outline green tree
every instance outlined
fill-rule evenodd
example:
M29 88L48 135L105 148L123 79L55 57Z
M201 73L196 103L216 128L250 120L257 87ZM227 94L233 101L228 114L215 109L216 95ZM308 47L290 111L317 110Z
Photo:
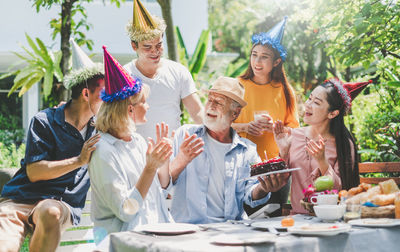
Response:
M300 84L305 93L319 83L327 78L328 72L335 74L335 69L332 65L333 60L328 56L323 49L323 42L315 43L318 37L317 30L312 25L314 16L318 14L318 10L313 10L313 4L306 0L271 1L267 6L265 2L246 0L235 1L217 0L209 1L209 22L213 35L215 50L225 52L235 52L240 55L227 67L225 74L229 76L235 77L241 74L247 68L251 43L251 36L255 33L268 31L271 28L285 16L289 17L283 40L283 44L288 51L288 55L285 65L286 72L292 82Z
M11 76L15 76L13 81L14 83L7 96L9 96L18 89L20 89L19 93L19 97L21 96L36 83L42 82L42 92L46 101L52 92L53 83L61 83L63 79L63 75L60 68L61 55L61 51L54 52L48 49L40 39L36 38L36 42L30 38L29 34L25 34L26 38L31 50L28 50L25 46L21 46L27 55L26 56L19 53L14 52L15 55L28 65L20 69L1 75L0 80Z
M357 0L355 1L337 0L315 1L315 5L321 13L315 19L315 25L320 27L319 40L325 42L327 54L335 57L338 62L346 67L353 67L357 65L362 65L365 69L369 69L374 64L383 60L400 59L400 38L399 34L400 10L400 4L396 1Z
M85 44L90 50L92 49L93 41L86 38L84 31L88 31L91 26L87 21L87 16L84 4L94 1L92 0L80 0L82 1L74 0L33 0L33 5L38 13L41 8L49 9L54 6L61 7L59 17L51 20L50 25L53 30L52 36L53 40L59 32L61 38L60 47L62 55L60 65L63 75L67 74L70 68L69 61L71 53L69 42L71 35L73 35L79 45ZM63 94L63 98L65 101L68 97L66 92L64 92L63 86L60 85L60 88L55 91ZM110 0L111 3L115 3L119 7L121 2L126 0ZM80 13L80 17L76 15Z
M400 127L400 90L398 86L400 73L400 39L398 35L400 14L400 4L396 1L377 1L367 0L347 1L343 0L337 1L328 0L323 2L315 0L314 7L320 10L319 15L314 18L315 26L319 27L319 36L317 40L325 45L325 52L337 62L337 68L344 70L344 79L349 81L357 77L370 78L374 80L375 85L370 86L369 90L370 94L365 97L361 97L354 101L353 113L347 120L357 138L360 146L363 161L390 161L399 160L400 137L398 131Z
M264 19L269 10L270 6L265 4L265 1L259 0L239 0L235 1L223 0L208 0L209 10L209 28L212 32L212 38L214 42L213 47L214 50L222 52L234 52L239 53L239 58L244 58L248 56L251 42L250 40L257 24Z

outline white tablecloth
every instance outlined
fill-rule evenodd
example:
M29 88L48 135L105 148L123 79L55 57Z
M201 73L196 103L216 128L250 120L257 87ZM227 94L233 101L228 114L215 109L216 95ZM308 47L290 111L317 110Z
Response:
M387 251L389 252L400 251L400 226L388 228L375 228L353 227L351 231L334 236L310 236L284 235L277 236L275 243L270 243L248 246L220 246L209 243L218 234L255 233L264 232L243 224L234 224L227 222L204 225L200 225L203 227L209 227L209 229L189 234L170 236L164 236L138 233L134 232L126 232L114 233L108 236L106 242L99 247L99 251L173 251L297 251L302 251L306 252L315 251L327 252L334 251L348 251L352 252L377 251ZM294 216L296 221L309 222L318 222L317 217L309 221L307 216L299 215ZM271 220L278 220L281 218L271 218Z

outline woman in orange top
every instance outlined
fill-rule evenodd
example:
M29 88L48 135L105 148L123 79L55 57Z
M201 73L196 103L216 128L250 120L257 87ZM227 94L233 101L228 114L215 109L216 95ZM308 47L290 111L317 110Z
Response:
M261 158L272 158L279 155L279 150L272 132L273 122L279 120L283 122L284 126L294 128L299 126L297 112L296 101L293 89L288 82L283 67L283 63L286 58L286 51L281 44L284 28L287 17L266 33L255 34L252 38L253 45L250 57L250 63L246 72L238 79L245 89L245 95L244 99L249 104L243 108L238 118L232 126L241 136L247 138L256 144L258 153ZM272 198L269 203L273 202L282 204L287 202L289 185L276 193L273 193ZM269 115L264 115L262 119L254 120L254 111L267 111Z

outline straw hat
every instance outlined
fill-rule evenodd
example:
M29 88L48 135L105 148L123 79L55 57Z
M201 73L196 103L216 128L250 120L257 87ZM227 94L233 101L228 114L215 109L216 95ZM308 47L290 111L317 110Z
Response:
M237 79L229 77L219 77L213 84L211 88L212 89L206 90L207 93L212 92L224 95L232 99L237 102L243 107L247 105L247 103L244 99L244 93L245 91L243 86Z

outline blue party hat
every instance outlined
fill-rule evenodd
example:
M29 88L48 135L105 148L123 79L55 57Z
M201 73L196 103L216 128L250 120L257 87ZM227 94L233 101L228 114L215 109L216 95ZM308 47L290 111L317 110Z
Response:
M256 34L255 33L252 37L252 41L253 45L257 44L261 44L263 45L267 44L271 45L274 49L278 51L283 61L285 61L287 54L286 50L281 44L287 19L286 15L283 20L277 24L267 32L263 32Z

